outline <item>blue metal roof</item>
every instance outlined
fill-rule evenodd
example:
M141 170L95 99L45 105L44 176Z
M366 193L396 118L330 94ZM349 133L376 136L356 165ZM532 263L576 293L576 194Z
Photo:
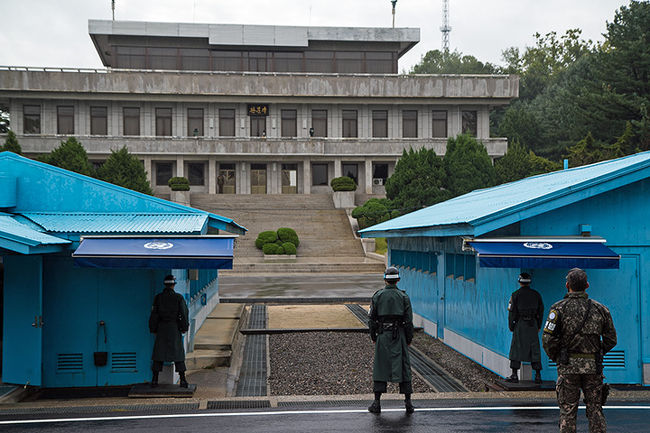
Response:
M84 234L103 233L139 233L144 234L155 233L178 234L200 233L207 223L208 213L81 213L51 212L24 212L20 214L42 227L45 231L55 233L80 233Z
M40 232L18 221L10 215L2 214L0 217L0 248L22 253L27 254L35 252L44 252L42 251L51 252L58 251L64 246L71 243L71 241Z
M630 156L565 170L535 176L490 188L476 190L469 193L370 227L360 231L362 237L402 236L406 230L420 234L425 231L432 236L457 235L478 235L569 203L564 198L581 194L580 199L618 187L650 176L650 152L643 152ZM584 193L594 188L592 192Z

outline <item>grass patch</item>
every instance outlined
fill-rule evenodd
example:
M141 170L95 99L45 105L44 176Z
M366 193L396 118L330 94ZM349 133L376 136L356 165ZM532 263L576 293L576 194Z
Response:
M387 242L386 238L375 238L375 253L385 255L387 251Z

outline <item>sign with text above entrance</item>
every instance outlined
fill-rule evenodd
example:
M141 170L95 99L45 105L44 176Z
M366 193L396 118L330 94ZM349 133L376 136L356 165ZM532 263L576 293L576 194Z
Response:
M268 116L269 114L269 109L268 104L248 104L248 115L251 116Z

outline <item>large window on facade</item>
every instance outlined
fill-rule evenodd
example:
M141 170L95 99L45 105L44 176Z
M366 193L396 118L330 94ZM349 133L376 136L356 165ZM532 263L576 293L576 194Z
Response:
M273 54L273 70L276 72L302 72L303 68L303 54L300 52L277 52Z
M328 168L327 164L322 164L316 163L318 164L312 164L312 186L322 186L320 185L328 186Z
M74 134L74 106L57 106L57 134Z
M187 113L187 121L188 129L187 136L204 136L204 113L203 109L199 108L188 108Z
M384 185L388 177L388 163L377 163L373 165L373 185Z
M356 163L343 163L342 166L342 172L343 176L351 177L358 186L358 164Z
M235 136L235 109L219 109L219 136Z
M155 108L156 122L156 136L172 136L172 108Z
M312 110L312 120L313 136L318 137L327 137L327 110Z
M396 67L394 68L393 56L393 52L366 52L366 72L376 74L389 74L397 72Z
M388 114L387 110L372 110L372 136L378 138L384 138L388 137Z
M242 51L221 51L213 50L212 53L212 70L219 71L242 71Z
M353 138L358 137L357 112L357 110L342 110L342 134L344 138Z
M210 64L209 49L182 48L179 50L181 62L181 70L203 71L210 70Z
M23 105L23 134L41 134L41 107L38 105Z
M331 51L306 51L304 55L305 57L305 72L327 73L331 73L335 72L334 63L334 53Z
M338 73L359 73L363 72L364 52L346 51L340 51L336 53L336 65Z
M270 53L252 51L244 54L248 54L248 71L257 72L265 72L269 71L269 67L270 59L266 58L269 57Z
M178 58L178 48L153 48L148 48L148 56L151 69L156 69L175 70L179 69Z
M437 110L432 112L432 137L447 137L447 111L439 111Z
M477 136L477 111L462 111L462 133L466 133L471 135L475 137Z
M123 125L124 135L140 136L140 107L123 107Z
M107 135L107 107L94 107L90 106L90 135Z
M195 163L187 163L187 177L190 185L194 185L201 186L205 184L205 164L201 162Z
M135 69L146 69L146 51L144 47L115 46L116 62L116 68Z
M266 136L266 116L249 116L250 122L250 137L259 137Z
M281 112L281 137L297 137L297 110L292 110L290 109L284 110L284 108Z
M417 122L418 114L417 110L404 110L402 113L402 134L404 138L417 138L418 134L418 124Z
M156 162L156 185L163 186L161 185L167 186L169 180L172 176L173 170L173 163L169 162Z

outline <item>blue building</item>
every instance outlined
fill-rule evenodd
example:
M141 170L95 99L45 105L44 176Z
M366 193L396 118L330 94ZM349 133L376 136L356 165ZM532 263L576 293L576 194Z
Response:
M605 374L609 382L650 385L650 283L644 273L650 264L650 153L646 152L622 158L537 176L506 184L473 192L362 230L361 237L387 237L390 263L401 268L402 286L411 296L418 324L428 333L441 339L448 345L502 376L510 375L508 356L511 337L507 324L507 306L510 294L518 288L517 275L524 270L532 275L532 286L542 294L547 314L550 305L563 297L566 271L575 266L586 268L590 282L589 295L610 308L618 334L618 344L605 358ZM544 378L550 379L556 375L554 366L543 353ZM530 377L530 368L523 375Z
M191 327L184 342L188 348L194 334L218 301L217 269L232 268L234 235L208 235L222 231L237 234L245 234L245 229L230 219L156 198L22 157L9 152L0 153L0 253L4 267L2 380L6 383L25 384L46 387L69 387L122 385L143 382L150 378L150 360L153 338L148 329L147 322L154 295L162 289L163 276L172 272L177 278L176 291L184 295L190 309ZM106 363L102 362L101 352L107 354Z

